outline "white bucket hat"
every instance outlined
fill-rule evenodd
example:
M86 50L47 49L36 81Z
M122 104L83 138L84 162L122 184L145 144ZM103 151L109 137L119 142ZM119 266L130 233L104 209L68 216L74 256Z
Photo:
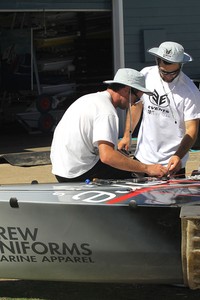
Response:
M115 75L113 80L107 80L103 82L107 84L117 83L132 87L147 94L152 95L153 93L149 90L145 88L145 77L140 72L133 69L127 68L121 68L120 70L119 68Z
M149 52L151 54L161 58L162 59L170 63L183 63L190 62L193 60L191 56L188 54L184 52L184 50L183 46L175 42L167 41L169 42L163 42L159 47L155 47L148 50L146 51Z

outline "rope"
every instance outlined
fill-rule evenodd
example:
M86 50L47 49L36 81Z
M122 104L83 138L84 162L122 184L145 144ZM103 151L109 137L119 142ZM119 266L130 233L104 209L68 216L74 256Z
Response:
M130 118L130 123L129 138L129 152L131 152L132 140L132 121L131 106L131 90L130 88L129 97L129 104L128 111Z

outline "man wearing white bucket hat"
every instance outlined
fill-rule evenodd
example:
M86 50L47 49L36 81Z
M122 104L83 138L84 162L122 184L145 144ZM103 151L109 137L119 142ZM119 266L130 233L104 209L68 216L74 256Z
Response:
M94 178L102 178L106 179L111 178L130 178L134 171L145 172L150 175L161 176L166 175L167 169L160 165L149 165L136 161L129 157L124 155L117 151L118 131L118 116L115 108L127 109L129 105L134 103L138 97L141 97L143 93L152 94L145 86L144 76L136 70L125 68L118 70L113 80L104 81L108 86L107 90L82 96L69 107L55 129L51 149L52 172L56 177L59 182L92 180Z
M153 91L153 96L144 95L139 103L131 108L131 129L130 126L130 118L128 114L124 136L118 145L119 149L125 148L127 151L129 147L129 140L130 132L134 131L143 111L142 119L138 135L137 145L135 153L135 157L140 161L147 164L151 164L159 163L167 167L169 175L175 175L181 177L185 177L185 167L189 154L189 150L195 142L198 133L200 110L200 92L190 78L182 72L183 63L192 62L192 57L188 54L184 52L184 48L179 44L175 42L164 42L158 47L152 48L147 51L156 57L156 66L146 67L141 72L145 77L146 87Z

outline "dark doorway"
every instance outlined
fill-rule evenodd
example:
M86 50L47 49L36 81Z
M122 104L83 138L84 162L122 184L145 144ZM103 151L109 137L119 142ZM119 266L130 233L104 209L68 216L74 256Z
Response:
M53 126L57 123L62 114L75 99L83 94L98 91L104 89L103 80L112 78L113 74L112 20L112 13L108 11L100 12L60 12L18 12L0 13L0 29L2 38L0 42L1 49L0 88L0 122L7 122L20 121L22 125L26 125L32 130L38 130L38 126L48 126L40 129L45 130L52 130ZM51 114L53 118L45 117L45 113ZM50 124L51 119L54 119L54 123ZM35 123L32 118L36 119Z

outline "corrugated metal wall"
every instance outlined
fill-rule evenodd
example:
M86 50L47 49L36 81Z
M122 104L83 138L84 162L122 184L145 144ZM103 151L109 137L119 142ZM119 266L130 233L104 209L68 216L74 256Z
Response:
M6 1L1 1L0 4L0 10L10 9L13 10L15 9L20 10L30 9L33 10L44 9L44 8L48 10L49 9L85 9L83 10L92 9L111 9L111 1L109 0L86 0L88 1L80 0L75 0L71 1L63 0L55 1L57 0L40 0L42 1L36 0L37 1L29 0L20 1L14 0L8 0Z
M125 59L125 66L135 68L139 70L146 66L155 63L150 61L146 57L146 48L149 46L158 46L163 40L172 40L182 44L187 52L193 56L194 62L185 65L184 69L187 74L194 78L200 78L200 1L196 0L169 0L165 2L158 0L122 0L123 4L124 21ZM57 1L53 0L38 0L34 1L30 0L19 1L15 0L0 1L0 10L36 10L40 9L59 10L65 9L91 10L112 10L112 0L72 0L74 1L61 0Z
M144 44L144 30L149 30L149 37L147 31L146 39L148 39L147 44L152 43L150 46L159 46L160 41L169 40L175 41L183 45L185 49L185 51L192 55L194 62L184 65L184 71L191 77L196 78L200 78L200 1L196 0L170 0L166 1L154 0L123 0L124 14L125 53L125 63L126 67L132 67L139 70L145 66L153 64L154 62L149 62L145 60L145 54L146 50Z

